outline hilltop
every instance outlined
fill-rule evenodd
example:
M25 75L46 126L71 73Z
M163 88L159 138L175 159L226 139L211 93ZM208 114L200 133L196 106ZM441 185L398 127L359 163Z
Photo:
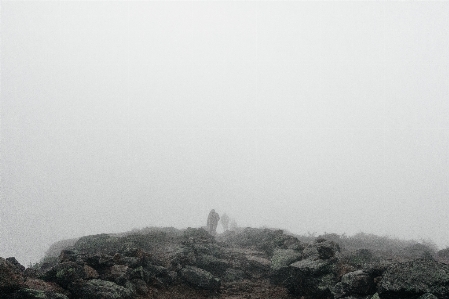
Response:
M367 299L384 298L449 298L449 279L448 250L437 251L433 244L397 240L365 234L350 237L328 234L319 237L299 236L275 229L247 227L225 232L214 237L202 228L189 228L181 230L173 228L148 228L120 234L100 234L57 242L50 247L45 258L39 263L26 269L14 258L0 259L0 298L12 299L19 298L67 299L76 298L88 299L93 298L113 299L118 298L212 298L223 299L260 298L327 298Z

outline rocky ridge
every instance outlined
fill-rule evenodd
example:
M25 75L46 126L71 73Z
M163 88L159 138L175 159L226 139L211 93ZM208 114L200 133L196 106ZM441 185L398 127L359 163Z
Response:
M245 228L211 237L204 229L189 228L185 230L161 229L117 235L103 234L83 237L61 251L57 258L48 259L32 268L25 269L15 258L0 258L0 297L7 299L25 298L57 299L174 298L286 298L322 299L341 298L354 299L449 298L449 265L436 260L427 254L408 261L379 259L367 249L350 252L344 252L338 243L325 238L317 238L313 241L306 243L280 230Z

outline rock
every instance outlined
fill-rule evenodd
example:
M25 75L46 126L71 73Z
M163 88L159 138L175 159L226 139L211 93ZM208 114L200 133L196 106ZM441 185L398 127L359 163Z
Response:
M145 282L158 285L162 284L163 285L167 285L171 284L175 281L177 273L173 271L170 271L166 268L162 266L152 265L147 265L147 267L145 267L148 277L148 281Z
M25 288L23 288L6 297L6 299L69 299L66 295L59 293L37 290Z
M220 279L213 276L210 272L192 266L188 266L180 271L181 276L185 281L194 286L200 288L210 290L219 290L221 283Z
M47 292L53 293L57 293L66 294L67 291L57 284L53 282L47 282L40 279L31 278L27 278L25 282L25 288L30 289Z
M335 257L336 253L340 252L340 248L338 244L332 241L327 240L323 239L317 239L314 243L306 247L303 251L303 258L314 259L329 259Z
M68 262L76 262L77 260L77 254L75 251L64 249L66 250L62 250L58 258L59 262L59 263Z
M273 255L271 259L271 270L275 271L287 266L288 266L292 263L297 261L301 259L302 255L301 252L295 251L297 250L287 249L275 249Z
M297 271L310 275L324 275L329 273L333 271L334 263L330 262L326 260L318 260L306 259L291 264L290 267Z
M258 278L266 276L270 275L269 274L270 269L271 265L271 261L265 258L251 255L247 255L246 258L246 262L245 273L253 277Z
M323 298L334 298L331 291L337 282L337 280L335 260L330 259L326 260L320 260L306 259L291 264L289 267L288 279L284 283L287 288L293 295L304 296L318 299Z
M229 262L225 261L227 260L219 259L211 255L202 255L196 258L196 266L218 276L222 275L230 265L229 266Z
M148 278L149 276L146 270L145 271L143 267L139 267L137 268L132 270L130 274L130 279L140 279L146 281L148 281Z
M431 293L427 293L423 295L418 298L419 299L438 299L438 297L437 297Z
M226 269L226 270L222 277L223 281L229 282L242 280L245 276L245 274L243 270L228 268L230 269Z
M22 273L23 271L24 273L25 267L19 263L15 257L9 257L5 259L7 260L5 261L7 261L13 265L17 270L18 271Z
M335 298L340 298L344 297L348 295L371 295L375 293L374 277L367 272L362 270L352 272L348 273L342 276L341 281L333 287L332 292Z
M11 293L19 289L24 286L24 280L22 276L15 265L4 259L0 257L0 294L4 294Z
M287 235L281 230L250 228L248 227L236 233L229 232L218 238L219 240L235 246L250 248L254 248L262 251L271 256L276 248L285 249L293 249L302 250L304 247L298 239L292 236Z
M449 298L449 265L444 264L430 259L420 259L408 262L392 264L384 273L382 279L379 284L378 289L379 296L383 299L391 299L416 298L427 293L431 293L440 298Z
M344 297L344 299L372 299L372 296L370 295L361 295L355 296L357 295L350 295L352 296Z
M375 289L374 278L368 273L362 270L351 272L344 275L341 280L342 284L346 285L348 290L350 294L354 294L365 295L371 294L371 295L375 293Z
M140 279L134 279L130 282L135 286L136 293L140 295L144 295L148 293L149 291L146 282Z
M67 288L71 283L76 281L80 279L85 279L85 272L84 267L76 263L72 262L65 262L56 265L46 272L44 273L43 277L45 281L50 281L55 282L64 288Z
M106 299L129 299L133 298L134 294L130 289L124 287L117 284L113 282L97 279L93 279L88 281L79 281L73 284L70 289L74 295L78 298L83 299L99 299L97 298Z
M85 279L95 279L99 277L99 275L97 271L91 267L87 265L84 265L84 269L85 275L84 274Z

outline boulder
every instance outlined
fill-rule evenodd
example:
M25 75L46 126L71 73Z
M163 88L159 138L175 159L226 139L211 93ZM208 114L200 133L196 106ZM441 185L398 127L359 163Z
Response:
M303 258L313 259L315 260L320 259L324 259L322 260L333 258L338 253L336 252L340 252L340 246L336 243L332 241L323 239L319 238L321 239L318 239L313 243L306 247L303 251Z
M301 252L291 249L275 249L273 255L271 259L271 271L275 271L288 266L292 263L297 261L301 259L302 255Z
M51 269L44 273L43 277L45 281L49 281L54 282L58 284L64 288L67 288L71 283L76 281L80 279L85 279L86 275L84 267L74 262L63 262L51 268Z
M95 279L99 277L99 275L97 271L91 267L87 265L85 265L83 266L85 275L85 279Z
M76 298L85 299L99 299L97 298L106 299L131 299L135 295L132 290L119 285L113 282L97 279L93 279L88 281L79 281L71 285L70 289Z
M228 268L230 269L226 269L226 270L222 277L223 281L230 282L242 280L245 276L245 274L243 270Z
M201 255L196 258L196 266L218 276L221 276L226 270L230 266L228 261L221 259L219 259L211 255Z
M255 278L259 278L268 276L270 272L271 261L268 259L255 255L246 255L245 258L244 266L244 270L247 276Z
M9 257L5 259L7 260L5 261L7 261L13 265L17 270L17 271L21 273L24 272L25 268L24 266L19 263L15 257Z
M375 292L375 287L374 278L371 274L367 272L362 270L352 272L348 273L342 276L341 281L334 286L331 290L335 298L340 298L345 297L349 295L359 295L357 296L366 295L373 295Z
M66 250L62 250L58 258L58 259L60 263L67 262L76 262L78 258L77 254L78 253L72 250L64 249Z
M0 257L0 294L4 294L11 293L19 289L24 286L24 280L22 276L15 265L4 259Z
M438 297L437 297L431 293L427 293L423 295L418 298L419 299L438 299Z
M136 293L140 295L144 295L148 293L149 291L146 282L140 279L134 279L130 282L135 286Z
M427 293L431 293L441 299L445 299L449 298L449 265L444 264L430 259L420 259L412 261L392 264L383 274L382 279L378 286L378 292L381 299L389 299L416 298Z
M289 266L289 270L287 278L284 283L291 294L319 299L324 298L333 298L332 289L337 282L336 267L336 261L332 259L324 260L320 260L306 259L293 263Z
M7 296L5 299L69 299L66 295L59 293L57 293L46 291L23 288Z
M195 287L210 290L219 290L221 283L220 279L213 276L210 272L192 266L188 266L184 268L180 271L181 277L187 282Z

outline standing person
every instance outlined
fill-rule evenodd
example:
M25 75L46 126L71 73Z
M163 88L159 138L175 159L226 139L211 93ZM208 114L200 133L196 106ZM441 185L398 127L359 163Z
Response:
M228 231L229 219L228 215L225 213L224 213L221 218L221 223L223 227L223 229L225 232Z
M220 218L218 212L217 214L213 208L208 215L207 223L207 227L210 234L214 236L216 235L216 229Z

